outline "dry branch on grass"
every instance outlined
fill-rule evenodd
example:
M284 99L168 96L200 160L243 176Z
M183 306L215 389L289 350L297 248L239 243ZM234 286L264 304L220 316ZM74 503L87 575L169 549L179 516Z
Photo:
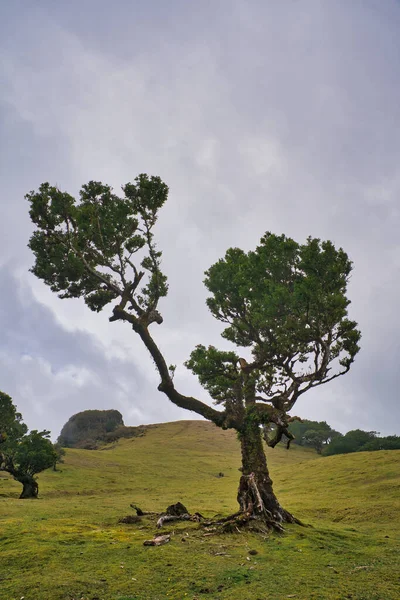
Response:
M146 546L159 546L164 544L170 542L171 537L168 533L168 535L163 535L155 536L153 539L144 541L143 545Z

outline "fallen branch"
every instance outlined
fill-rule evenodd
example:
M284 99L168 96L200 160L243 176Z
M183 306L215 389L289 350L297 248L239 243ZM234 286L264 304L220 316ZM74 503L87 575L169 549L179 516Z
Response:
M128 515L124 517L123 517L118 520L118 523L129 524L135 524L139 522L141 522L141 517L138 515Z
M159 518L157 522L157 528L161 528L165 522L180 521L187 521L191 519L191 516L187 513L179 516L173 515L164 515Z
M162 535L158 536L155 536L152 540L148 540L144 541L143 545L146 546L159 546L164 544L170 542L171 536L169 535Z
M161 514L157 522L157 528L161 528L165 522L181 521L187 521L200 522L204 517L199 513L195 512L192 516L186 507L182 503L178 502L178 503L168 506L165 513Z
M158 513L152 512L146 512L144 511L136 505L132 503L129 506L136 510L136 512L139 517L147 515L153 515Z

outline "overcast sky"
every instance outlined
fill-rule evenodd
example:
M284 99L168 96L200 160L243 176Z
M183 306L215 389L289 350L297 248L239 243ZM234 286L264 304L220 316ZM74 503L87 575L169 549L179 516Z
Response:
M117 188L144 172L160 176L170 186L170 199L161 214L156 231L170 285L169 297L160 305L165 324L152 330L169 363L177 364L177 388L209 400L182 363L196 344L219 344L220 327L205 307L204 271L233 245L252 250L266 230L304 241L308 235L329 239L346 250L355 264L349 288L351 317L359 322L363 347L348 375L301 397L293 412L308 419L324 420L342 432L355 428L400 434L400 354L399 331L400 283L400 2L393 0L193 0L68 0L15 0L0 3L0 173L1 179L0 268L0 389L13 397L29 428L50 429L56 438L64 422L75 412L91 408L120 410L128 426L197 417L174 406L157 391L158 378L149 356L127 324L108 322L109 310L94 315L79 300L60 300L28 272L34 261L27 245L32 228L24 195L45 180L75 195L87 180L100 180Z

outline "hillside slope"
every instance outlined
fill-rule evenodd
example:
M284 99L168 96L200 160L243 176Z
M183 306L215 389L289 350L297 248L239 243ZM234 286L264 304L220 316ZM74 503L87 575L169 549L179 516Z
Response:
M199 511L208 516L236 510L236 490L239 478L240 454L236 435L203 421L183 421L150 427L142 438L124 439L96 451L69 449L59 472L47 471L39 477L41 499L35 503L17 500L19 485L11 480L0 479L0 513L2 517L1 549L3 566L0 575L0 599L18 598L68 600L92 600L189 598L198 600L202 598L278 600L289 597L306 600L312 599L393 600L398 598L399 525L400 505L400 451L384 451L322 458L310 450L297 447L268 449L268 459L277 494L282 504L313 528L289 527L285 537L257 538L247 533L208 537L193 524L182 523L165 529L173 534L171 544L157 548L145 548L142 541L154 535L154 521L146 517L137 525L126 526L118 523L119 518L133 512L129 505L133 502L147 510L161 511L170 503L181 501L193 512ZM251 548L259 554L252 556L247 553Z

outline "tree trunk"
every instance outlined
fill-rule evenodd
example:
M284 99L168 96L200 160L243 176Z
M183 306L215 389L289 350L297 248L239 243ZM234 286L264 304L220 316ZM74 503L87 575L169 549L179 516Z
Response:
M23 489L19 498L22 499L37 498L38 494L38 483L33 477L28 475L25 475L17 478L18 481L23 484Z
M247 420L240 434L242 458L242 474L240 481L237 499L242 513L252 519L260 520L269 527L282 532L282 523L300 523L297 519L281 507L274 493L262 441L261 431L258 424L251 420Z

